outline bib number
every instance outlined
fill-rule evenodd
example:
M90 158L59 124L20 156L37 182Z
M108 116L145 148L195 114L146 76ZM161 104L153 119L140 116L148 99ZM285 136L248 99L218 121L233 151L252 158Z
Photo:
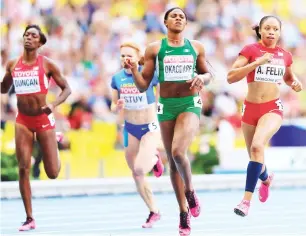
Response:
M149 124L148 127L150 132L154 132L159 131L159 124L157 122L153 122Z
M275 102L278 107L280 111L283 111L284 109L283 105L281 101L282 100L279 100L275 101Z
M157 105L157 114L163 114L163 107L164 105L158 102Z
M245 112L246 106L244 103L242 106L242 115L243 117Z
M55 124L55 119L53 113L52 113L48 115L48 118L51 126L54 126Z
M194 106L197 107L202 108L203 103L202 102L201 98L198 96L193 98L194 102Z

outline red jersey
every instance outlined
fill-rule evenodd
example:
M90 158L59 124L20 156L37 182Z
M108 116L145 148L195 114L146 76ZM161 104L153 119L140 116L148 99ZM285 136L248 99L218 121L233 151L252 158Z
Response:
M47 94L48 90L49 82L49 80L45 74L45 71L43 65L43 56L39 55L38 56L35 64L29 66L22 63L22 57L19 59L12 72L13 81L15 89L16 95L40 94Z
M266 53L270 53L273 54L273 58L270 63L262 64L264 65L259 66L254 70L247 75L247 83L254 82L260 82L275 83L279 84L282 81L287 67L291 66L292 62L292 54L279 47L272 48L268 48L257 42L252 44L247 45L240 51L239 55L241 55L248 59L248 62L251 63L255 61L258 58L262 56Z

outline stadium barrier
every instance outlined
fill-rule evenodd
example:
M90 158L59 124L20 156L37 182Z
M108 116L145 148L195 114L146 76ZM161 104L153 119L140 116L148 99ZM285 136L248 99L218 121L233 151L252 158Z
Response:
M34 180L31 182L32 190L32 196L36 198L43 197L58 197L96 195L121 194L132 194L136 193L136 188L132 177L124 178L111 178L89 179L52 180ZM230 175L224 174L213 174L211 175L194 175L193 178L194 186L197 191L220 191L243 190L245 182L245 174L234 174ZM306 172L301 173L276 173L272 188L302 188L306 187ZM151 185L154 192L157 193L173 192L173 191L169 176L163 176L159 178L148 177L148 180ZM1 199L9 199L20 198L19 185L17 181L15 182L1 182Z

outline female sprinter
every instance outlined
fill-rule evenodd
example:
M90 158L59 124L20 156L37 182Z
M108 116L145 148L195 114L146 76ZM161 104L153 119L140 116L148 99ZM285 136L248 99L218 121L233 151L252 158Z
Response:
M210 81L211 75L208 71L205 59L205 53L203 45L197 41L191 41L183 37L183 32L187 23L186 14L179 8L172 8L165 13L164 22L168 30L167 37L157 42L150 44L146 50L145 55L144 67L141 73L137 69L137 61L130 60L126 60L126 64L132 71L135 83L140 91L144 91L148 89L153 78L155 69L157 68L160 85L160 97L157 109L158 118L160 123L163 141L169 161L170 169L170 175L172 183L180 209L180 216L179 231L180 235L189 235L191 231L190 224L190 213L195 217L199 216L200 212L200 204L193 187L191 169L187 153L189 147L199 128L199 120L202 107L202 101L198 94L205 84ZM186 198L189 206L189 209L186 204Z
M134 83L132 74L130 69L124 68L114 75L111 84L113 90L111 111L119 111L124 108L124 117L125 121L123 134L124 138L125 154L128 165L131 170L139 193L150 211L149 216L142 227L145 228L151 228L154 223L160 219L160 214L155 204L152 191L148 183L145 179L146 174L153 169L154 175L159 178L162 175L164 168L163 164L157 150L157 145L159 134L159 126L156 118L155 96L152 88L158 84L157 78L150 84L147 92L143 93L138 90ZM127 58L137 61L138 64L141 59L141 51L139 45L132 43L123 43L120 48L122 66L124 66L124 60ZM142 69L137 63L136 70Z
M295 91L298 92L302 90L302 85L295 77L291 69L292 59L292 55L277 45L281 31L281 22L276 16L265 16L260 21L259 25L255 28L257 36L261 39L259 42L247 45L243 48L228 75L227 79L229 83L235 83L247 76L248 88L248 93L243 106L242 127L246 144L250 159L247 170L245 193L242 202L233 210L237 215L246 216L250 206L250 202L259 177L262 182L259 191L259 201L264 202L269 198L269 187L273 179L273 175L268 175L266 166L264 164L264 147L281 126L283 113L283 105L279 98L280 94L278 85L282 80Z
M36 227L32 212L31 192L30 183L30 173L34 134L36 132L36 137L43 153L43 159L45 171L49 178L54 179L58 176L60 169L60 162L58 154L56 134L55 131L55 122L52 111L57 106L64 102L70 94L71 91L64 77L57 66L50 59L38 54L38 49L48 41L38 25L28 25L23 35L24 45L24 50L23 55L19 58L9 61L6 68L6 73L1 84L1 93L7 93L13 83L16 92L18 112L16 118L15 132L16 154L18 160L19 172L19 186L23 201L27 217L25 222L18 230L23 231L34 229ZM46 98L49 81L51 77L62 90L61 94L57 98L53 103L46 105Z

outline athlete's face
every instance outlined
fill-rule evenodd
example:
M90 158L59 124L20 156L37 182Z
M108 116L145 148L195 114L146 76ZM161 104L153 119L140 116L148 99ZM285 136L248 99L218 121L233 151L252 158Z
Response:
M41 45L39 32L38 30L34 28L29 28L25 33L23 37L24 41L24 48L29 50L33 50L39 48Z
M264 21L259 31L260 32L262 41L267 45L275 45L278 41L280 37L281 30L281 26L278 20L272 17L271 17Z
M138 62L140 60L140 56L138 52L133 48L129 47L125 46L127 47L122 47L120 51L121 57L120 55L121 63L121 64L124 68L124 63L125 59L127 59L134 60Z
M187 23L187 20L183 11L179 9L174 9L176 10L171 11L168 16L167 20L164 22L167 28L172 31L178 33L182 32L184 30Z

